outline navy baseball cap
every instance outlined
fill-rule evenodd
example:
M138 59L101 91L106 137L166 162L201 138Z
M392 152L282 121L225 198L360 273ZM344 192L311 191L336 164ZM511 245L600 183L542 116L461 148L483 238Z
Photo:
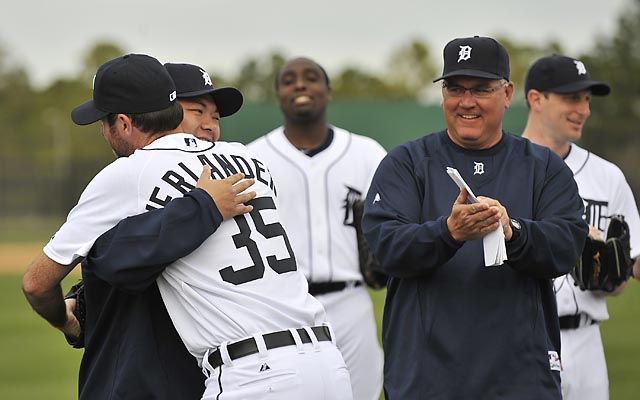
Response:
M100 66L93 80L93 99L86 102L74 108L71 113L72 120L79 125L88 125L104 118L111 113L135 114L153 112L163 110L175 103L176 95L175 85L169 74L159 61L151 56L140 54L129 54L110 60Z
M509 56L506 49L495 39L488 37L473 36L465 38L457 38L450 41L445 47L443 52L444 60L444 67L442 76L434 80L433 82L456 76L463 76L476 77L490 79L504 79L509 80L510 71L509 60Z
M178 98L187 98L199 96L205 94L211 94L217 106L220 117L225 117L236 113L241 107L243 103L243 97L241 93L238 89L231 87L215 88L209 75L205 70L196 65L188 64L167 63L163 65L175 82Z
M604 83L591 80L584 64L580 61L570 57L554 54L554 55L543 57L537 60L530 68L527 74L525 82L525 97L532 88L541 92L566 93L574 93L589 89L593 95L600 96L604 96L610 94L610 87Z

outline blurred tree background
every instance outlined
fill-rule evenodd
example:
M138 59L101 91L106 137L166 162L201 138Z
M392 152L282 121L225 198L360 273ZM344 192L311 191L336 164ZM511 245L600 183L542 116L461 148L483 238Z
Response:
M102 62L128 52L116 43L99 42L87 51L81 71L76 78L57 79L44 88L34 89L24 68L11 62L11 56L0 48L0 126L4 128L0 159L0 222L13 217L63 217L76 202L82 190L93 176L113 159L109 147L100 136L98 124L82 127L74 125L69 116L71 108L92 97L92 76ZM431 82L441 71L441 49L431 49L421 38L411 38L392 52L385 71L369 71L362 67L347 65L330 74L334 100L330 106L331 121L356 132L374 137L388 149L402 142L444 127L439 108L440 86ZM640 193L640 169L637 164L640 153L640 19L640 0L633 0L618 19L616 31L609 37L598 37L586 54L567 54L584 60L593 79L610 83L613 95L592 101L592 115L586 126L581 144L618 165L624 172L637 198ZM210 72L216 86L235 85L245 94L245 105L239 113L223 121L223 140L247 142L270 130L281 122L274 91L275 74L289 56L282 51L275 50L246 59L232 77L219 74L215 66L201 65ZM512 80L516 83L516 99L504 125L514 133L520 133L526 121L526 110L523 99L523 82L527 68L539 56L563 52L562 43L550 42L541 46L515 42L507 37L497 37L508 49L511 59Z

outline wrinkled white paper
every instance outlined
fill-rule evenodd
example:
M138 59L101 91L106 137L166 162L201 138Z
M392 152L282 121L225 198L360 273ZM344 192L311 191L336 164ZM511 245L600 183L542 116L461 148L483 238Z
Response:
M505 242L503 226L500 224L497 229L489 233L483 237L483 245L485 266L500 266L507 260L507 256ZM469 194L468 201L472 203L476 203L479 202L477 198L456 169L451 167L447 167L447 173L460 189L465 188Z

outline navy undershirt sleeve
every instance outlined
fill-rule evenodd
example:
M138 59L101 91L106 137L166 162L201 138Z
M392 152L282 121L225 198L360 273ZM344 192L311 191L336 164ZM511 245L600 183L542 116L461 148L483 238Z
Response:
M171 263L189 254L201 245L210 235L214 233L222 222L223 218L209 194L201 189L194 189L183 197L174 199L163 209L154 210L138 215L126 218L97 239L87 257L88 263L94 269L93 273L116 288L131 292L140 292L146 289L162 272Z

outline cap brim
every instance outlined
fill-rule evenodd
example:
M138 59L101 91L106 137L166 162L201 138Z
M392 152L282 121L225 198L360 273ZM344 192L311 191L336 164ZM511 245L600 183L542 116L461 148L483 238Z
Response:
M458 76L462 76L475 77L489 79L506 79L501 76L487 72L478 70L466 69L461 69L459 70L453 71L447 74L445 74L438 78L432 82L435 82L452 77Z
M106 117L110 112L103 111L96 108L93 100L90 100L74 108L71 113L71 117L74 123L81 125L88 125L98 121Z
M243 103L243 97L241 93L238 89L231 87L223 87L225 88L207 89L195 91L179 93L177 95L178 98L188 98L195 97L207 94L211 94L216 104L220 117L224 117L229 116L237 112L241 107Z
M188 98L195 97L207 94L211 94L216 104L220 117L224 117L229 116L237 112L241 107L243 103L243 97L241 93L238 89L231 87L223 87L225 88L206 89L195 91L178 93L176 98Z
M611 90L609 86L605 83L588 80L586 81L579 81L575 82L555 88L549 90L550 92L563 94L570 93L574 93L579 92L585 90L590 90L593 95L598 96L605 96L609 94Z
M237 89L232 87L225 87L216 89L212 92L212 96L213 96L219 111L221 117L229 116L234 114L240 109L243 104L243 96L241 92Z

